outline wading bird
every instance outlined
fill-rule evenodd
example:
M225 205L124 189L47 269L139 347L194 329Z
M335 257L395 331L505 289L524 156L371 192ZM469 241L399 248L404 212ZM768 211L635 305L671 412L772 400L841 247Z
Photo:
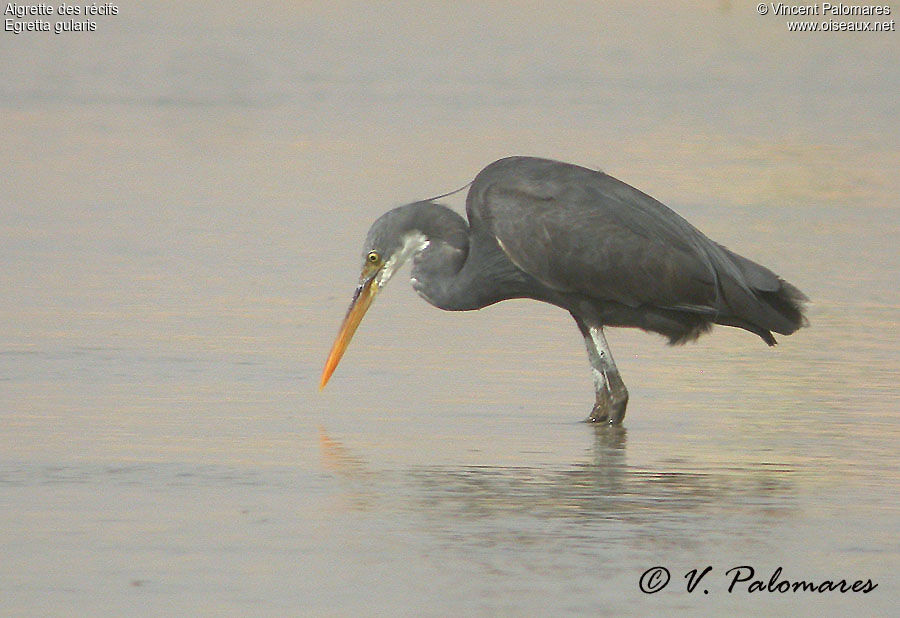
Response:
M761 337L770 347L776 343L771 331L787 336L808 323L803 314L804 294L770 270L715 243L662 203L605 173L562 162L528 157L509 157L494 162L482 170L471 183L466 202L467 219L430 199L397 207L378 218L367 233L359 283L324 368L319 388L324 388L376 294L408 259L412 258L411 286L433 306L450 311L475 310L506 299L531 298L569 310L584 339L592 370L596 399L588 421L617 424L623 420L629 395L607 345L603 327L634 327L664 335L672 345L692 341L716 324L742 328Z

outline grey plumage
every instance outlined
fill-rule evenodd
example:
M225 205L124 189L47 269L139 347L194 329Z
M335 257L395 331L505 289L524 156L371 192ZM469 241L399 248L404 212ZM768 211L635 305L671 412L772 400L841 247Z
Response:
M466 205L470 221L484 221L512 262L547 286L566 295L577 294L595 302L610 326L634 326L666 335L673 344L692 340L715 323L751 330L771 345L776 342L769 331L789 335L805 324L801 304L807 298L796 288L765 268L716 244L662 203L607 174L568 164L525 157L511 157L488 166L475 179Z
M445 310L473 310L509 298L534 298L569 310L584 335L597 385L597 402L590 420L621 422L628 396L602 334L602 326L635 327L662 334L675 344L693 340L716 324L746 329L774 346L773 332L788 335L807 323L803 313L804 294L770 270L715 243L661 202L604 173L556 161L527 157L512 157L493 162L472 181L466 203L468 222L452 210L431 201L417 202L390 210L372 225L363 252L385 257L385 265L377 275L363 274L377 277L380 288L400 265L390 256L413 257L412 286L430 303Z

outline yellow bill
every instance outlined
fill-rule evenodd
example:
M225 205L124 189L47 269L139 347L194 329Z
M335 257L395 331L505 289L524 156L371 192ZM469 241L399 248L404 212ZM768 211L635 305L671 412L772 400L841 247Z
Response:
M325 364L320 381L320 391L324 388L339 363L357 328L379 289L373 276L364 281L357 289Z

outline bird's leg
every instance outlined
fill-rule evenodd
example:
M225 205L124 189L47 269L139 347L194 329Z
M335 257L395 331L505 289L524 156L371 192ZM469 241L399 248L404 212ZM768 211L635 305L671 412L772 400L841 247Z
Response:
M582 320L575 318L584 338L591 366L596 396L596 402L588 419L589 422L598 422L616 425L620 424L624 418L628 399L628 392L616 366L601 326L586 326Z

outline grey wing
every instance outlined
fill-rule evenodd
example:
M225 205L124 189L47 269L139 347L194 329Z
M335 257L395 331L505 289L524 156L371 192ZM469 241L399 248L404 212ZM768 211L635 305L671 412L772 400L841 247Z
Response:
M605 174L556 162L524 159L509 167L486 174L474 182L470 216L482 219L512 262L549 287L563 292L577 292L595 298L636 306L645 304L713 313L718 305L718 261L708 248L723 251L675 213L651 197Z

